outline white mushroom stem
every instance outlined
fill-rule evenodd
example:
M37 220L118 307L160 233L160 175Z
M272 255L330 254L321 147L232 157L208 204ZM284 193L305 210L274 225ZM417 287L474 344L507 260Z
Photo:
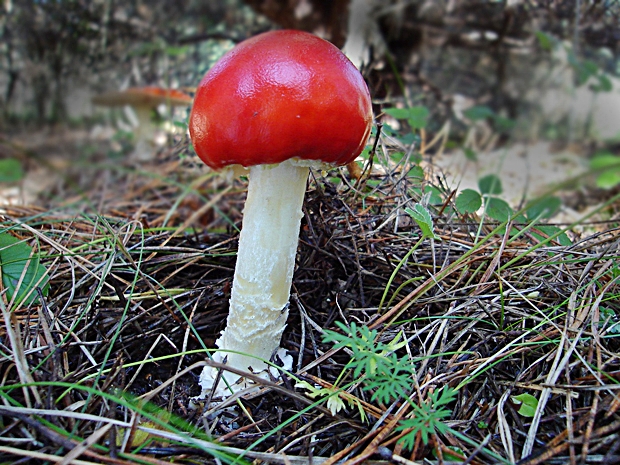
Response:
M152 159L154 150L155 148L154 139L157 128L156 124L152 120L154 108L151 106L134 106L132 108L136 115L138 121L138 125L134 130L135 148L132 157L135 161L144 161Z
M368 65L370 61L370 50L373 46L379 56L385 48L381 32L380 32L376 13L377 9L383 5L382 1L372 0L352 0L349 5L349 12L347 32L347 38L342 50L343 52L358 69Z
M261 359L269 361L278 348L288 315L288 307L302 214L302 207L309 170L307 166L297 166L295 161L286 161L276 165L258 165L250 168L248 191L239 243L237 259L232 288L227 326L216 343L219 349L213 358L220 360L227 356L227 364L239 369L256 373L266 370L267 366ZM203 372L200 382L205 391L211 387L214 374L208 367ZM228 375L227 379L231 384L236 378ZM218 391L225 387L221 382Z

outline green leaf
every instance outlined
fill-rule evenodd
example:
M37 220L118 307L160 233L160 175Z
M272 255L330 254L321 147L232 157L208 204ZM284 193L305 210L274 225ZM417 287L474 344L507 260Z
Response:
M597 178L596 183L598 187L605 189L613 188L620 183L620 157L616 156L609 152L604 151L596 154L595 155L590 162L590 168L598 171L602 171Z
M463 458L465 455L464 451L460 448L453 446L446 446L442 453L442 457L444 461L453 462L463 462L464 460ZM432 454L436 458L440 458L436 448L433 448Z
M10 158L0 160L0 182L18 182L24 178L24 172L21 164L18 159Z
M457 395L457 390L450 387L444 386L441 390L435 391L431 397L433 406L436 408L439 406L444 406L449 404L454 401Z
M482 105L474 106L464 111L463 114L465 117L473 121L482 120L494 117L495 113L490 107Z
M390 156L390 158L393 162L398 163L402 160L405 154L403 153L405 152L398 151L393 153Z
M611 334L620 334L620 323L618 322L611 324L607 329L606 327L606 331Z
M467 147L463 149L463 152L467 160L475 162L478 160L478 157L476 153L473 149Z
M190 48L191 47L185 46L168 46L164 49L167 55L172 57L181 56L189 52Z
M445 385L441 390L435 391L426 402L424 402L419 405L409 402L414 413L412 417L404 419L396 429L398 431L410 430L400 441L406 449L413 450L417 435L420 434L423 444L428 444L429 434L442 433L446 433L450 428L442 421L451 416L451 411L445 406L455 400L457 391Z
M409 115L408 122L412 129L421 129L426 127L427 121L429 114L429 109L423 106L415 106L409 109Z
M592 60L584 60L581 65L586 72L590 75L594 75L598 73L599 69L599 67L597 63Z
M384 114L385 113L391 116L396 119L400 120L409 118L410 112L409 114L409 109L405 108L386 108L388 109L384 109ZM388 129L392 129L389 126L388 127ZM385 124L384 127L385 129Z
M525 417L531 418L534 417L538 404L538 399L530 394L524 393L517 396L512 396L512 401L517 404L520 404L520 407L518 411L519 414Z
M406 134L400 135L397 137L402 144L406 146L410 145L415 142L417 146L419 143L420 139L418 135L412 132L407 132Z
M426 125L429 114L429 110L424 106L416 106L409 108L392 108L384 109L384 113L385 113L397 119L402 120L406 119L412 129L423 129Z
M536 233L536 231L532 231L532 235L540 241L544 240L548 237L555 235L562 230L559 227L551 225L537 225L536 230L540 231L544 236L540 234ZM555 240L561 245L567 247L573 245L566 233L561 233L563 234L558 235Z
M560 208L562 203L560 198L554 196L551 196L540 199L538 199L534 202L527 208L526 213L528 219L533 220L539 218L549 218L553 216Z
M412 167L408 173L408 177L421 180L425 177L423 168L417 165Z
M387 344L377 341L377 330L372 330L364 326L359 327L354 323L349 327L340 322L334 323L342 330L343 334L326 329L322 341L335 343L334 348L348 347L352 353L352 357L345 368L353 370L353 377L364 381L363 390L372 391L371 400L381 402L386 404L399 397L406 397L411 389L411 381L413 374L413 366L408 357L399 357L394 351L402 347L407 342L403 341L398 342L398 336Z
M482 204L482 200L481 196L478 192L471 189L464 189L458 196L455 203L457 211L462 214L467 213L474 213L480 208Z
M420 228L424 237L438 239L439 237L435 235L433 222L430 214L427 208L420 203L416 203L413 209L409 208L405 208L406 213L408 213L416 222Z
M411 371L408 372L401 371L397 372L391 372L374 375L368 379L366 385L362 388L366 391L373 391L371 397L371 401L377 401L384 404L388 404L399 397L406 397L411 389Z
M586 83L591 77L596 76L599 72L599 68L597 64L591 60L587 60L579 61L573 54L569 54L573 56L573 58L569 60L576 73L577 79L577 86L580 86Z
M384 122L382 127L381 132L383 135L393 137L397 135L397 132L386 122ZM371 130L371 136L376 136L377 131L376 130L374 125ZM387 113L387 111L392 109L389 109L384 111Z
M591 159L590 164L590 168L594 170L604 169L609 167L620 168L620 157L616 156L609 152L599 152Z
M426 185L423 190L423 195L428 198L428 204L433 205L442 205L444 201L442 194L443 194L441 190L435 186L430 185Z
M535 35L541 48L546 51L550 51L553 47L554 42L554 38L550 35L544 32L540 31L535 31Z
M599 307L600 316L600 320L598 324L598 328L605 328L608 334L620 334L620 324L618 321L618 317L613 309L605 307Z
M516 124L516 122L512 119L502 116L497 115L499 116L494 117L493 119L495 126L495 128L499 131L508 131L512 129L513 129Z
M590 87L592 91L597 92L609 92L613 90L613 85L611 81L607 75L600 73L596 78L599 82L596 84L592 84Z
M503 191L502 183L500 179L497 175L493 174L489 174L479 179L478 184L480 191L483 195L500 195Z
M620 171L611 170L601 174L597 177L596 182L597 187L604 189L610 189L620 184Z
M48 295L49 287L47 276L47 269L40 263L38 255L33 254L33 249L28 245L7 233L0 233L0 266L2 273L2 283L7 291L7 296L9 300L15 300L15 302L29 305L38 298L38 294L32 290L37 284L41 289L44 296ZM22 279L21 285L19 285L20 279Z
M490 217L500 222L505 222L511 217L513 212L511 208L508 203L501 199L495 197L487 198L486 214Z

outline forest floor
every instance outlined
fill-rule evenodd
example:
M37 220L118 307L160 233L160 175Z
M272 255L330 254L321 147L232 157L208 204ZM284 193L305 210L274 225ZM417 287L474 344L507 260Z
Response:
M441 181L441 169L424 168L424 179L409 174L419 166L413 161L391 162L385 155L394 150L388 138L380 142L369 179L351 180L344 170L312 175L305 203L289 321L281 344L295 358L294 369L279 380L263 380L247 392L223 402L197 399L200 369L210 364L206 355L225 323L245 188L243 180L231 182L207 170L187 154L187 140L179 136L149 163L138 166L119 156L124 147L92 141L84 130L25 135L4 142L3 149L26 160L26 182L6 189L18 202L1 208L3 230L28 245L43 266L39 283L20 283L12 293L3 290L2 311L5 325L0 330L1 413L14 419L3 426L1 457L82 463L226 463L260 460L271 463L421 463L424 460L467 463L611 463L619 458L620 402L616 390L620 380L618 236L613 217L618 200L608 193L590 210L606 221L577 220L581 230L558 223L552 231L538 221L508 225L472 213L459 214L454 195ZM408 211L421 203L431 212L433 236L425 234ZM432 201L420 186L432 186L439 199ZM32 293L19 302L20 284Z

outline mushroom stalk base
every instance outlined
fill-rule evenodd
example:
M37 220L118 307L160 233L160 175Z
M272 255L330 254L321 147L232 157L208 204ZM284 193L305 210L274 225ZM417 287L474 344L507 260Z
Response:
M227 326L216 343L220 350L214 354L214 359L220 361L226 358L228 365L252 373L266 372L267 364L261 360L270 360L278 348L288 315L288 307L302 213L302 207L309 171L308 167L297 166L294 162L286 161L275 165L258 165L250 168L248 190L233 282ZM216 375L210 367L205 367L199 381L205 393L212 389L213 381ZM224 373L227 383L233 384L240 380L230 373ZM223 380L215 390L224 396L227 390ZM243 386L242 382L234 391Z

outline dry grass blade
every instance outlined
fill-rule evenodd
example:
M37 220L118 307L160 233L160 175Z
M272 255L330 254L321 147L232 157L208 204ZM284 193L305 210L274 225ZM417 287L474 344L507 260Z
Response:
M29 451L12 447L0 446L0 452L14 456L27 458L35 460L46 461L53 463L61 463L63 460L63 458L52 454L43 453L34 451ZM80 460L73 460L72 463L76 465L95 465L100 462Z
M510 395L510 390L507 390L501 397L498 403L497 409L498 423L498 427L501 438L502 444L506 452L506 456L511 463L516 463L512 437L510 425L508 423L504 409L504 407Z
M12 358L18 373L21 384L26 385L31 385L30 387L24 386L23 390L26 403L30 408L31 402L28 392L31 392L39 406L42 402L41 396L36 387L32 386L34 380L30 372L30 369L23 345L20 329L18 324L16 324L13 314L8 311L0 294L0 310L3 316L5 330L10 342L12 350Z
M580 340L581 332L578 333L569 347L564 348L568 343L566 332L563 332L561 341L556 352L552 366L546 379L545 383L550 386L554 385L564 370L576 347ZM544 411L551 394L551 388L545 387L542 392L537 405L536 409L522 452L523 456L527 456L531 454L536 437L538 428Z
M112 426L111 424L106 424L101 427L91 434L88 438L77 445L65 455L62 461L58 462L61 465L69 465L75 461L79 457L85 453L92 445L98 442L107 435Z

